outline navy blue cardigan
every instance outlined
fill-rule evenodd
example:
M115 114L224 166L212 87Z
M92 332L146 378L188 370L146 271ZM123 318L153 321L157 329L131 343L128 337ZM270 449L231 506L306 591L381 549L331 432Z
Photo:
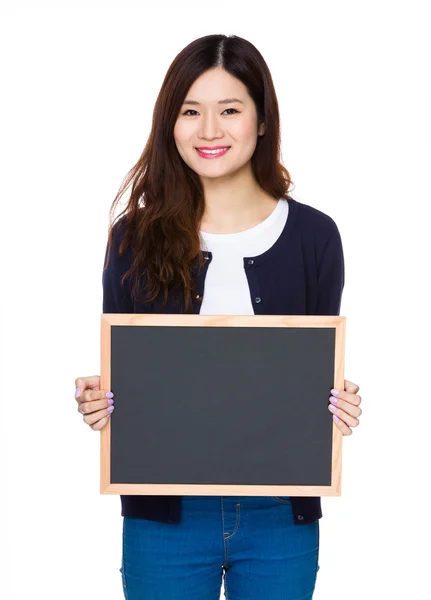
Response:
M272 247L259 256L249 256L242 258L250 290L250 294L255 314L262 315L339 315L344 281L344 259L341 238L334 220L325 213L289 197L289 214L284 229ZM178 293L169 295L167 305L162 308L163 293L151 304L143 304L133 301L127 279L122 287L120 280L122 275L131 267L132 255L130 247L120 258L118 249L126 219L124 215L114 226L113 245L108 268L102 275L103 297L103 313L181 313L183 309ZM122 516L140 518L169 523L179 523L181 516L181 496L121 495ZM321 497L291 497L295 524L308 524L322 517ZM201 270L192 268L197 293L193 300L193 313L199 313L207 270L212 258L212 252L203 252L206 259Z

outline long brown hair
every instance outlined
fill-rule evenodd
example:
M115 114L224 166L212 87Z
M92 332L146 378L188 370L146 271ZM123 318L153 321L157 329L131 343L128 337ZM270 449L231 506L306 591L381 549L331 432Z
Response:
M205 36L191 42L175 57L166 74L154 107L151 132L140 158L127 174L111 206L111 217L118 202L132 182L131 193L126 207L118 216L118 221L126 213L126 228L119 247L119 254L123 255L130 245L134 257L132 267L122 276L121 283L133 274L132 297L137 300L141 277L145 277L145 295L140 301L149 303L157 298L163 289L165 303L170 289L180 288L186 313L192 311L192 295L195 291L191 266L196 263L200 268L204 262L200 244L199 227L204 211L204 193L199 177L182 159L176 147L173 132L178 115L188 91L196 79L208 69L221 67L244 84L255 104L259 123L265 122L265 134L259 137L251 160L253 173L260 187L275 198L287 197L291 181L289 173L280 160L280 128L278 103L271 75L265 60L253 44L241 37L218 34ZM108 265L115 223L111 222L108 235L108 250L105 271Z

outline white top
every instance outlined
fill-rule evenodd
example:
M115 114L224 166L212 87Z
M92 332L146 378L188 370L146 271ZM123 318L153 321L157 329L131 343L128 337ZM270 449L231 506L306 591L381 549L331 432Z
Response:
M244 257L255 257L270 249L279 237L287 221L289 205L286 199L280 198L274 210L264 221L253 227L241 232L225 234L217 234L200 231L201 243L202 250L212 252L212 259L208 267L205 283L203 299L200 310L200 314L222 315L220 314L243 315L254 314L247 277L244 267Z

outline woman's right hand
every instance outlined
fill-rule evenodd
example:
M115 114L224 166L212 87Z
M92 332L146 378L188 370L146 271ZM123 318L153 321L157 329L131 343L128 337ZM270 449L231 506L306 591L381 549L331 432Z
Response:
M75 381L76 390L75 394L75 398L78 404L77 411L83 415L83 420L94 430L101 430L106 424L114 408L113 403L113 396L112 392L105 390L100 390L100 376L79 377Z

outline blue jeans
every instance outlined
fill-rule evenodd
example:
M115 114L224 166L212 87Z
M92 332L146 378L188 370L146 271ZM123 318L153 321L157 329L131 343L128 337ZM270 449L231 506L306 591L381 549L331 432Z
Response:
M182 522L174 524L124 517L121 574L125 600L219 600L223 578L226 600L311 600L319 567L319 521L303 525L294 525L291 501L289 497L211 496L182 496Z

